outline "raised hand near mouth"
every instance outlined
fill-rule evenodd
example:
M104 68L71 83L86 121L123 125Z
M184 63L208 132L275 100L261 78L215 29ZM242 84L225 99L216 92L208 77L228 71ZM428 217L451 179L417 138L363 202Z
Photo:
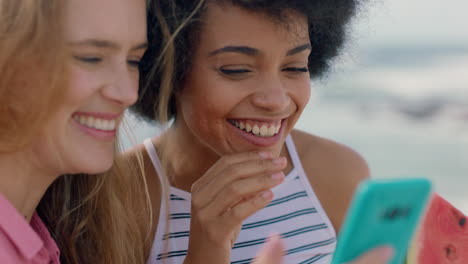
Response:
M282 182L285 176L282 171L286 166L287 161L284 157L274 158L270 152L246 152L221 157L192 187L191 221L188 253L184 263L209 263L217 264L230 263L231 250L241 229L242 223L245 219L267 205L273 198L273 194L270 189Z

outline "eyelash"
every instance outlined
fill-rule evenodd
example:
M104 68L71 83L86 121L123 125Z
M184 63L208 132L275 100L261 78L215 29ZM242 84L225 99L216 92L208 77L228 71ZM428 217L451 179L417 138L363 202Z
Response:
M288 67L290 68L286 68L285 70L295 72L301 73L305 73L308 72L308 68L306 67Z
M250 70L244 69L234 69L232 70L228 69L224 69L220 68L219 71L224 74L228 75L243 74L251 72ZM282 71L288 71L296 73L304 73L308 72L308 68L306 67L288 67L290 68L286 68Z
M221 68L218 70L224 74L230 75L231 74L242 74L246 73L251 72L250 70L242 69L232 69L234 70L224 69Z
M141 63L141 61L137 60L130 60L126 62L132 67L139 68L139 67Z
M98 57L85 57L75 56L75 60L76 59L82 62L90 64L97 64L103 61L102 60L102 59ZM128 60L127 63L132 67L138 68L140 66L141 62L142 61L136 60Z
M76 59L82 62L93 64L96 64L102 61L102 59L97 57L86 57L74 56L75 58Z

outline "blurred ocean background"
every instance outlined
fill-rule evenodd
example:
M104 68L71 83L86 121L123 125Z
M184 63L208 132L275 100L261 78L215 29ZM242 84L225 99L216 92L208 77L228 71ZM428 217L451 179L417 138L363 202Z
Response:
M468 2L464 0L368 0L368 4L361 11L350 29L351 38L343 55L336 60L336 66L324 79L312 81L312 98L296 128L338 141L353 148L367 160L374 178L411 177L427 177L433 181L435 190L463 211L468 214L468 23L465 17L468 6ZM137 143L158 132L157 128L136 121L130 117ZM130 145L128 139L124 139L126 147Z

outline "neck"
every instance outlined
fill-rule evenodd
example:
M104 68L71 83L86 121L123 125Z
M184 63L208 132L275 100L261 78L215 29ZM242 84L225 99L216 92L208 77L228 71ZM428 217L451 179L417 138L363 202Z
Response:
M29 222L46 190L58 176L42 168L36 160L27 157L34 156L23 153L10 153L8 154L0 154L0 193L4 195L18 211Z
M161 157L162 164L165 168L172 186L176 187L185 191L190 192L191 187L220 157L219 155L207 147L203 145L189 133L185 133L186 129L183 124L175 122L173 126L168 129L163 135L156 140L156 145Z

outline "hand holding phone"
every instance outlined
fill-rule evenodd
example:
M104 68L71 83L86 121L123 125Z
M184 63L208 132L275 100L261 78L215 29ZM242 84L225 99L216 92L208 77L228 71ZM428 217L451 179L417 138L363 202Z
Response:
M366 252L376 247L387 245L393 247L394 251L393 257L389 263L394 264L399 264L403 263L409 243L414 233L417 224L427 203L431 190L431 182L425 179L413 178L415 179L383 180L366 180L358 187L349 210L344 224L338 237L338 242L332 264L340 264L352 261Z

